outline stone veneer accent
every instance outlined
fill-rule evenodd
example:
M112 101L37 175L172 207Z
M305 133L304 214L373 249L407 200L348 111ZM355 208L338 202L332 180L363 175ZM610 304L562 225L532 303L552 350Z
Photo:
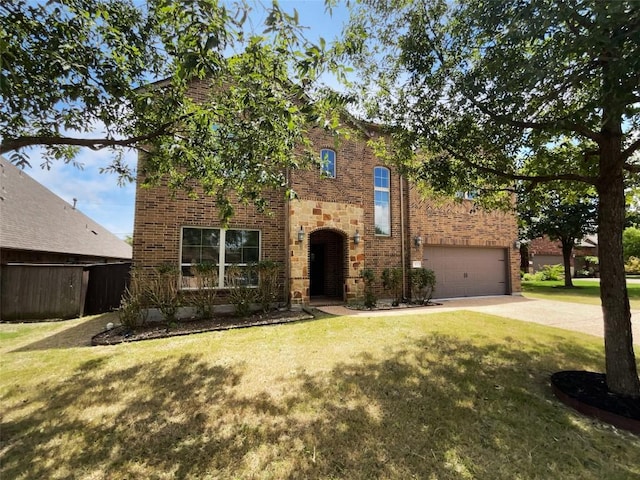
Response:
M347 274L345 280L346 301L353 300L358 297L359 275L365 257L363 241L356 246L353 239L356 229L362 230L364 211L362 207L356 205L344 203L309 200L295 200L290 203L289 240L290 280L290 288L291 302L295 304L305 304L309 302L309 242L311 233L323 229L327 229L338 232L345 238L347 249ZM305 237L302 242L298 242L298 233L301 226L304 231Z

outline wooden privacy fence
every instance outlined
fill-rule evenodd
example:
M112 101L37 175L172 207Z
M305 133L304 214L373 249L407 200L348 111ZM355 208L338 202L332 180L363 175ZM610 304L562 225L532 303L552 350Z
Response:
M129 280L130 263L115 263L113 264L76 265L9 264L0 266L0 320L5 321L12 321L69 318L73 318L85 315L106 312L118 307L121 296Z

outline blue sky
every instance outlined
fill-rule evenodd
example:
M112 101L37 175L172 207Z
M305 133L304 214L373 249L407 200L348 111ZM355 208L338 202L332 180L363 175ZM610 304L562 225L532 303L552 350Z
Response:
M78 162L84 165L83 170L57 161L52 165L50 170L39 168L42 162L38 148L29 152L31 168L26 168L26 173L72 205L73 198L77 198L77 208L120 238L133 234L135 187L134 183L118 186L116 175L98 173L100 169L108 164L112 154L107 150L97 152L83 148L77 158ZM293 0L279 2L282 9L291 12L294 8L298 11L301 25L309 27L307 38L314 39L321 36L329 42L338 35L347 17L346 8L342 6L334 8L332 18L325 12L324 0ZM136 162L136 152L126 152L125 160L133 166Z

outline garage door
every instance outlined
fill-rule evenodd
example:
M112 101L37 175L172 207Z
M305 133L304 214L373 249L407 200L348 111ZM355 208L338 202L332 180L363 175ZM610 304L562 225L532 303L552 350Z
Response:
M508 268L505 249L482 248L426 247L424 251L423 266L434 271L436 278L436 285L435 298L446 298L470 296L497 295L508 294L507 274Z
M545 265L564 265L563 257L560 255L533 255L529 257L533 264L533 271L536 272L541 271Z

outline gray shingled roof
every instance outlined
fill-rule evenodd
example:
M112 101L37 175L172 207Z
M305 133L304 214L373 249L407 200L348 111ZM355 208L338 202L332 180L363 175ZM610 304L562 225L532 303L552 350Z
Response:
M6 248L106 257L114 259L132 259L132 250L130 246L29 176L4 158L0 156L0 248Z

